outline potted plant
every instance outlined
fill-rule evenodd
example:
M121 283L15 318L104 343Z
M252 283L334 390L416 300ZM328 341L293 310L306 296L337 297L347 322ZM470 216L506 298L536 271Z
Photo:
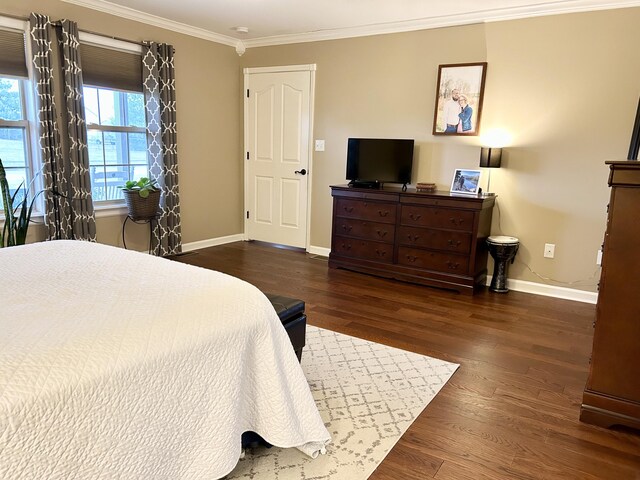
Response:
M24 182L19 185L15 192L11 195L4 167L0 158L0 189L4 212L4 224L0 233L0 248L25 244L28 229L34 204L36 199L40 192L32 198L30 205L28 199L29 189L24 187ZM21 191L23 192L21 199L16 204L16 199Z
M161 191L157 184L156 180L151 180L146 177L141 177L138 181L130 180L125 183L121 188L123 192L128 210L128 216L134 220L148 220L158 215Z

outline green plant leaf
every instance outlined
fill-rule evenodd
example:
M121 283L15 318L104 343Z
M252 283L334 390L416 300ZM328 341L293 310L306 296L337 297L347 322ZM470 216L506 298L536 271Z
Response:
M30 187L29 189L23 181L16 190L13 195L9 195L9 189L4 168L0 158L0 185L4 206L5 220L0 239L0 247L17 245L21 245L25 243L33 209L36 199L43 191L37 193L32 199L30 205L28 200ZM22 190L23 196L19 204L15 206L15 201L18 195ZM19 211L18 215L15 214Z
M2 196L5 218L3 229L2 242L0 243L0 247L11 246L15 244L14 235L14 217L13 202L15 194L11 197L5 170L0 158L0 191Z

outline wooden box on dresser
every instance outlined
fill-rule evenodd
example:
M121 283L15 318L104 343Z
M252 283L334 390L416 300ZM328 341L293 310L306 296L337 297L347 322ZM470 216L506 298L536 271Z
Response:
M486 239L489 234L495 197L458 195L447 192L418 192L411 190L404 192L398 187L385 187L377 190L354 188L346 186L332 186L333 205L332 242L329 264L331 268L343 268L395 279L455 290L462 293L473 294L474 290L485 285L487 270L487 252Z
M606 427L614 425L623 425L640 429L640 223L637 216L640 211L640 162L634 161L606 162L610 168L609 183L611 190L598 299L590 371L583 397L580 420Z

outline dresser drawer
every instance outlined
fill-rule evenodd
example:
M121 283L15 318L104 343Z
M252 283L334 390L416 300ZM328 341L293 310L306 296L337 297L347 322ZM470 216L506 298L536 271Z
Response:
M400 247L398 251L398 264L424 269L455 274L456 273L463 275L467 273L469 261L468 256L452 254L450 253L417 249L406 247Z
M393 244L395 237L395 226L391 224L380 223L348 218L338 217L335 222L336 235L353 237L389 243Z
M468 254L471 249L471 234L459 231L443 230L401 226L398 231L399 237L398 241L401 245L423 247L440 250L444 250L462 254Z
M474 211L445 208L404 205L401 208L401 224L408 226L441 228L464 231L473 231Z
M339 255L385 263L393 263L393 245L377 242L339 236L335 236L332 248L332 253Z
M361 200L338 198L336 202L336 214L341 217L345 217L366 220L383 223L395 224L396 220L396 204L377 202L373 202Z

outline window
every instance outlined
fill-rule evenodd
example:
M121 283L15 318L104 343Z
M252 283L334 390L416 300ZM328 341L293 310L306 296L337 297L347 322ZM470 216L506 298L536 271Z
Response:
M146 129L142 76L141 46L88 33L80 32L80 55L82 59L83 77L83 97L86 121L92 195L94 202L120 202L124 198L120 187L128 180L148 176Z
M120 188L126 181L148 176L147 148L145 123L144 100L142 93L95 87L84 85L83 93L87 133L92 194L94 202L118 201L124 198Z
M11 195L13 195L21 184L29 186L32 178L31 171L31 163L29 143L29 131L26 113L25 90L25 80L0 76L0 157L4 166ZM0 198L0 208L3 208L2 198ZM19 202L23 198L17 197L15 201Z

